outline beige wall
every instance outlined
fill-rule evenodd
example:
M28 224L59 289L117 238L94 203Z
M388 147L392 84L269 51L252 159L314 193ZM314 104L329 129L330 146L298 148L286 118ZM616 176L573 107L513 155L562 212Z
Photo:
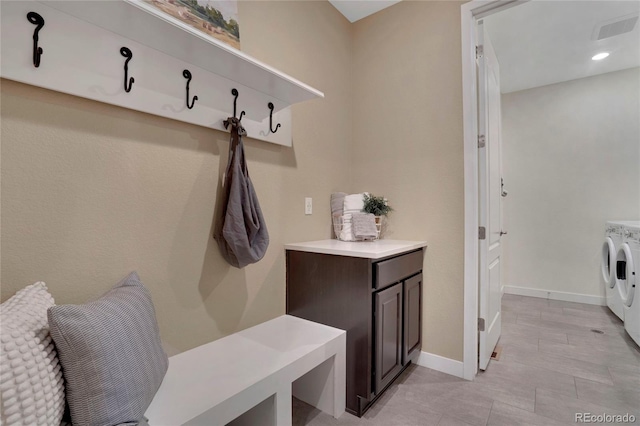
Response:
M353 186L356 191L367 190L387 197L396 211L390 217L388 238L427 240L429 245L425 259L424 272L423 351L462 361L463 345L463 261L464 220L462 97L461 78L460 2L404 1L354 24L354 89Z
M178 352L284 313L285 272L283 242L330 238L329 194L334 191L367 191L387 196L396 210L391 216L388 238L428 240L425 266L423 350L462 361L463 324L463 153L459 2L403 2L352 25L326 1L266 2L241 1L242 50L325 92L326 98L296 105L293 109L293 149L250 140L246 144L249 165L269 229L272 243L264 260L240 271L225 265L210 235L219 173L226 161L227 134L3 80L2 84L2 300L31 281L46 280L58 303L79 303L100 295L130 270L137 269L154 296L164 341ZM308 195L314 198L314 215L303 215L303 199Z
M154 297L163 339L174 352L190 348L284 313L285 271L283 243L330 237L329 194L350 184L350 144L352 128L352 27L328 2L239 2L243 51L325 92L326 99L306 102L293 107L293 149L247 139L246 149L249 166L272 240L264 260L239 271L224 263L210 234L220 169L226 164L228 134L12 82L2 79L1 237L2 259L2 301L32 281L45 280L58 303L81 303L100 295L131 270L137 270ZM304 196L314 197L314 215L304 216Z
M640 212L640 67L502 95L503 129L503 174L509 195L504 201L504 217L508 238L504 239L503 277L505 285L604 297L604 289L600 284L600 262L605 222L609 220L640 220Z

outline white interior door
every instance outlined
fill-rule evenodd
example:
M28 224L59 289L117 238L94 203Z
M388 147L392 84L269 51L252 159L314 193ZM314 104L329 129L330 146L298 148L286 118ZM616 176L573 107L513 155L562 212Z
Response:
M501 227L501 121L499 67L494 50L481 22L478 26L478 40L480 48L477 57L478 86L479 172L479 224L480 228L479 251L479 325L479 369L486 370L501 332L501 238L503 234ZM484 227L484 239L482 233Z

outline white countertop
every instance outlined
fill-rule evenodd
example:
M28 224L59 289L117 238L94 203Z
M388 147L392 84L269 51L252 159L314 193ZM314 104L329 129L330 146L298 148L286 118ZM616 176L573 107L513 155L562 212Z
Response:
M381 240L361 242L346 242L334 239L324 240L287 244L285 244L285 249L289 250L356 257L378 259L422 248L427 246L427 241Z

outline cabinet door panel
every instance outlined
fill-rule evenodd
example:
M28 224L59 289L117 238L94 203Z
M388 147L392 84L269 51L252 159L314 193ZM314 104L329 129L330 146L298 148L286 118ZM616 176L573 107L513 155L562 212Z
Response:
M402 282L375 294L376 304L376 377L375 383L376 387L375 392L378 393L388 384L389 384L402 369L402 324L403 320L402 293Z
M417 275L404 281L404 333L403 356L403 365L405 365L414 354L421 349L422 302L422 274Z

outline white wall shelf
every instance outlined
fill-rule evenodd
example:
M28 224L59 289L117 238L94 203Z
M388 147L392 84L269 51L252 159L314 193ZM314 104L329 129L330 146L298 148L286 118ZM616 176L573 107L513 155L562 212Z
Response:
M291 104L324 97L323 93L195 29L139 0L112 1L0 1L1 12L2 58L0 70L2 77L53 90L224 131L223 120L232 114L233 106L232 88L238 89L238 112L247 111L243 122L249 137L291 147ZM32 58L34 26L25 16L31 11L39 13L46 21L39 33L39 45L43 50L40 67L34 67ZM130 93L123 88L125 58L119 54L122 46L128 47L134 55L128 65L129 75L136 78ZM186 108L186 80L181 73L187 68L193 77L190 83L190 96L199 96L193 109ZM276 134L269 131L269 101L274 104L273 122L282 124Z

